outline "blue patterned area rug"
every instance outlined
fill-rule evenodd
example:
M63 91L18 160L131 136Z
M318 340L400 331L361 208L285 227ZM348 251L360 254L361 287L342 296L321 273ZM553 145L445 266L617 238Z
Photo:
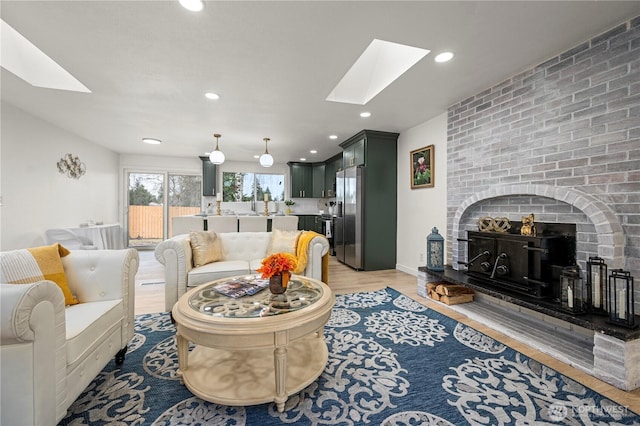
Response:
M329 351L329 362L319 379L287 401L284 413L278 413L274 403L243 407L230 407L204 401L194 396L178 381L175 331L167 313L136 316L136 333L123 365L119 367L112 361L70 408L61 425L276 425L286 424L307 425L504 425L508 424L535 425L567 424L580 425L640 424L637 414L576 382L473 329L438 313L389 288L374 292L339 295L325 333Z

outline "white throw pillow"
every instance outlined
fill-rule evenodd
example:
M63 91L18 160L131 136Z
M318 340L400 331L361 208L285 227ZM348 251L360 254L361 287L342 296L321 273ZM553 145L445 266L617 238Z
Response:
M297 243L302 231L288 231L277 229L272 230L270 242L266 255L268 256L277 253L289 253L297 256Z

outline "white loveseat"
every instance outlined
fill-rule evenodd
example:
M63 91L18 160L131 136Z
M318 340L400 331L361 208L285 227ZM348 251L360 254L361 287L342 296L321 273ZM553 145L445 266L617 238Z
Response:
M139 263L138 252L134 249L73 251L61 259L70 289L81 303L66 307L63 293L54 282L46 280L30 284L0 284L1 345L0 350L1 386L0 425L55 425L64 417L68 408L115 355L117 364L123 362L126 348L134 333L134 282Z
M165 309L170 312L176 302L188 289L214 280L238 275L254 273L261 265L261 260L266 257L271 237L271 232L233 232L231 233L217 233L221 240L224 260L214 262L194 268L192 252L189 238L189 234L178 235L162 242L156 247L155 256L158 261L165 266ZM329 250L329 243L325 237L319 235L310 240L307 251L307 265L301 275L321 280L323 276L323 256L327 255Z

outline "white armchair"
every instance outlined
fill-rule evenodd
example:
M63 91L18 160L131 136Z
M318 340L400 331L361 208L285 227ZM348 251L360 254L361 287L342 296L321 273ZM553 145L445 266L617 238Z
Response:
M1 384L0 425L55 425L63 418L68 408L114 355L118 364L123 362L127 346L134 333L134 282L139 263L138 252L133 249L120 250L76 250L61 259L69 286L81 303L66 307L62 291L55 283L46 280L31 284L0 284L0 321L1 341L0 352Z

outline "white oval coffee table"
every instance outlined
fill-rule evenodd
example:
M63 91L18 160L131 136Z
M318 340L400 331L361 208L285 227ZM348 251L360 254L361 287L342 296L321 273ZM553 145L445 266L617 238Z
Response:
M234 278L227 278L202 285L184 294L173 308L172 314L176 323L179 369L184 384L195 395L205 400L225 405L240 406L259 404L274 401L282 413L287 397L303 389L319 377L326 365L328 358L328 351L323 332L324 326L330 317L335 298L330 288L322 282L306 277L294 275L284 295L272 295L267 288L251 296L244 296L236 299L222 295L213 290L214 286ZM192 351L188 350L190 341L196 345Z

